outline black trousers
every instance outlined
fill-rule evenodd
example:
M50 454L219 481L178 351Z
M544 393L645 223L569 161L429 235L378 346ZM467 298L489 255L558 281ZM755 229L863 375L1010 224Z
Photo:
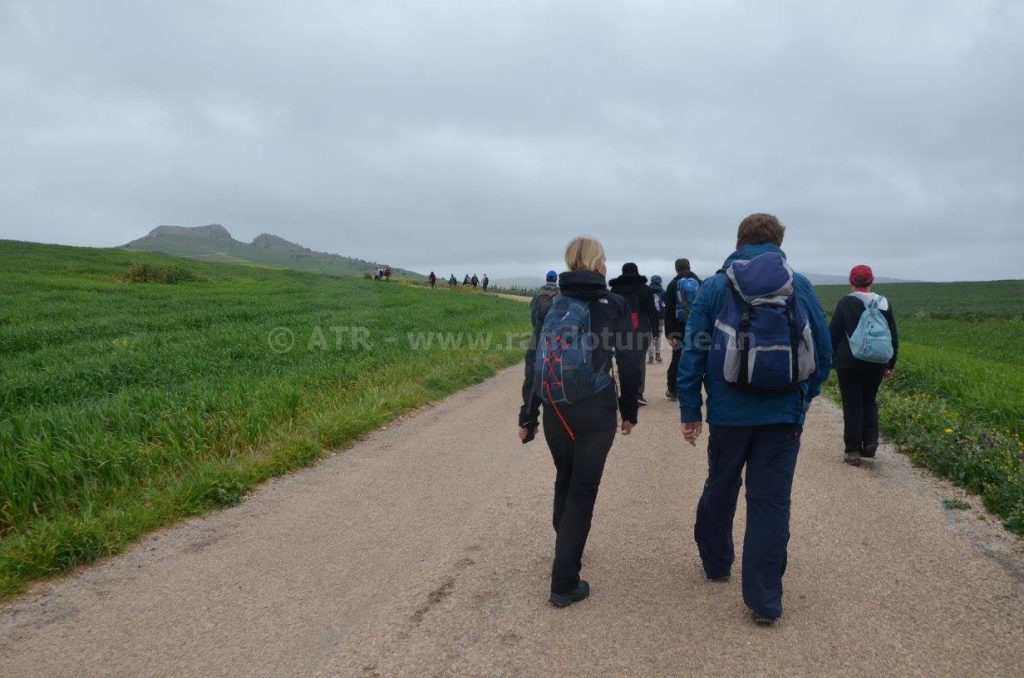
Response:
M672 355L667 374L667 392L672 393L677 393L677 375L679 363L683 352L682 344L678 347L672 349Z
M544 406L543 429L556 469L554 492L553 523L556 533L555 557L552 568L551 589L552 593L566 593L573 590L580 580L581 558L590 530L594 507L606 460L617 430L617 402L614 388L609 387L586 400L572 405Z
M844 416L844 443L846 452L852 451L873 453L878 446L879 434L879 412L877 402L877 395L883 376L884 366L872 366L868 368L837 369Z

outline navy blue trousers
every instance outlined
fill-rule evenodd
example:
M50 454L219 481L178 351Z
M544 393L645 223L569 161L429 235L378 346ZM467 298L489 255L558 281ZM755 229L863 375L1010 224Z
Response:
M694 535L706 574L710 577L728 576L735 558L733 539L733 524L743 469L746 465L747 520L744 539L742 571L743 600L755 613L776 618L782 615L782 578L786 568L792 484L803 427L793 424L778 424L753 427L735 427L711 425L708 452L709 474L698 505Z

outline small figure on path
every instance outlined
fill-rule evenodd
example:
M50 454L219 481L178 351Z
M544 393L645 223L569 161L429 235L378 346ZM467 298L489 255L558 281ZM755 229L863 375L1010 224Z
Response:
M813 287L807 278L792 271L781 248L785 228L773 214L751 214L739 225L736 251L727 258L721 271L703 283L688 316L677 385L683 438L693 446L702 433L702 386L707 390L707 418L709 425L708 476L698 505L694 535L707 580L714 582L727 581L734 561L733 522L744 466L747 506L742 569L742 594L756 624L770 625L782 616L782 578L786 568L792 484L806 412L827 378L831 363L831 344L828 325Z
M665 336L672 350L672 355L667 375L667 387L666 396L671 400L677 400L676 390L678 367L683 350L683 338L689 311L702 281L691 269L690 261L685 258L678 258L675 262L676 276L669 282L665 292L665 307L664 318Z
M662 363L661 342L661 338L664 331L665 291L662 285L662 279L660 275L652 275L650 283L650 287L653 293L652 299L657 313L657 326L653 328L653 335L650 348L648 350L648 364L658 363Z
M830 326L835 369L837 373L842 400L844 423L844 462L859 467L862 458L874 458L879 440L879 414L877 395L882 379L892 375L896 365L899 342L896 323L891 305L886 298L871 291L874 278L872 269L866 265L858 265L851 270L849 280L853 291L838 301Z
M598 489L618 425L617 411L622 414L621 433L629 435L637 421L636 393L642 362L632 359L636 352L623 351L633 331L624 299L608 291L606 283L606 260L603 247L596 239L580 237L569 243L564 256L569 270L560 276L561 295L556 296L542 325L535 331L527 358L534 357L533 365L527 364L523 390L523 404L519 413L519 440L528 444L536 434L540 404L544 403L543 430L556 470L552 521L556 536L549 602L556 607L565 607L589 597L590 585L580 577L582 555L589 533ZM610 369L614 358L623 388L617 399ZM580 340L567 342L563 338L574 336Z
M531 301L530 306L530 314L532 327L534 331L538 330L547 314L554 299L559 294L558 277L557 271L549 270L546 275L545 283L535 295ZM528 364L527 369L532 369L532 361L528 359Z
M481 282L483 291L487 291L489 284L489 279L486 273L485 273L482 278Z
M623 297L629 309L633 333L633 341L632 348L628 349L636 353L641 366L641 374L637 395L639 404L644 407L647 403L644 397L646 369L644 358L653 339L653 331L659 322L653 299L654 292L647 284L647 278L639 274L637 264L629 262L622 266L622 275L609 281L611 291Z
M431 270L428 277L428 282L430 287L433 288L435 287L437 281L437 277L435 273Z

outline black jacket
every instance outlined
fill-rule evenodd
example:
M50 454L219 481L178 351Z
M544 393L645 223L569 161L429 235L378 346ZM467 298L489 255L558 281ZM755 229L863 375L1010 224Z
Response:
M859 360L853 357L849 344L849 337L855 330L865 309L864 303L853 293L840 299L832 316L830 328L833 351L833 367L837 369L880 369L879 365ZM894 353L888 364L889 369L894 368L897 360L899 343L896 323L891 306L886 299L886 307L882 311L891 331Z
M612 292L620 296L626 301L628 320L630 309L635 309L639 315L639 327L634 331L643 336L650 336L659 326L659 320L657 310L654 301L654 291L647 283L647 277L634 274L624 274L609 281ZM646 351L646 346L641 346L637 341L633 345Z
M593 354L595 369L611 371L613 357L618 371L621 393L618 398L618 406L623 420L637 423L637 393L643 367L642 360L635 351L623 350L634 343L631 335L634 331L631 325L628 308L621 297L608 291L604 276L592 271L563 272L558 280L561 294L575 298L590 301L591 329L596 336ZM519 425L523 427L536 426L541 402L534 389L534 363L538 341L544 318L535 329L531 342L526 352L524 381L522 391L523 401L519 415ZM585 406L589 399L574 405Z
M679 280L683 278L690 278L703 282L697 275L690 271L679 274L670 281L665 291L666 295L665 308L665 334L667 338L671 338L682 339L685 331L685 324L676 319L677 295L677 288Z

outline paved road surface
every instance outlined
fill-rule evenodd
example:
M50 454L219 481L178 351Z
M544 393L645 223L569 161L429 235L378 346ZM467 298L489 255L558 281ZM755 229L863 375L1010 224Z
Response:
M0 606L0 674L5 676L150 675L533 675L824 674L1020 675L1024 664L1024 548L977 512L947 512L940 500L962 495L914 470L884 447L873 467L853 469L839 461L840 419L833 405L817 403L809 422L797 471L785 617L775 629L753 627L741 602L739 577L724 585L704 581L691 537L693 513L705 471L703 449L684 448L678 436L676 404L654 397L633 436L618 438L610 456L583 569L594 588L591 599L565 610L554 610L545 603L553 538L548 510L554 469L543 443L522 446L513 438L520 369L514 368L382 431L302 473L266 484L241 505L148 538L129 552ZM664 368L658 365L648 382L658 385Z

